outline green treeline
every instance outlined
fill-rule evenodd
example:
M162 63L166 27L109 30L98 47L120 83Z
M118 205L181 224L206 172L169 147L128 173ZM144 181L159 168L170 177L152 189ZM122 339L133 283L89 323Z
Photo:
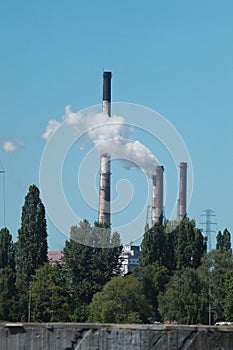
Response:
M118 233L112 233L110 229L97 223L92 226L85 220L78 225L71 227L70 240L65 242L63 263L52 266L48 263L47 231L44 206L40 198L38 188L33 184L25 198L17 242L13 243L11 234L7 228L0 229L0 321L63 322L149 323L160 322L175 322L185 324L208 323L210 309L212 322L223 321L232 321L233 309L233 257L231 247L231 235L227 229L218 233L216 249L206 253L207 242L193 220L186 217L178 224L167 221L162 225L156 225L144 233L138 267L132 273L121 277L121 262L120 255L122 248Z

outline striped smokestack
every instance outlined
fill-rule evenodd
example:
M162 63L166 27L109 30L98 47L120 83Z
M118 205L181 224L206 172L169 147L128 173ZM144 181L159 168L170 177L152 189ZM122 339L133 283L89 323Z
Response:
M179 190L178 207L178 221L180 221L186 216L187 212L186 204L187 192L187 163L183 162L181 162L179 166L180 168Z
M152 187L152 226L156 224L162 224L163 220L163 175L164 167L162 166L157 166L156 169L156 175L153 176L152 179L153 182Z
M151 217L151 221L153 227L156 222L155 210L156 206L156 175L153 175L152 178L152 204Z
M98 219L99 223L105 224L109 227L111 223L110 216L110 209L111 211L110 204L111 195L110 188L110 177L111 173L110 160L110 155L106 153L101 154L100 161L100 174L99 197L99 206ZM103 72L103 99L102 108L103 112L107 114L110 118L111 114L111 84L112 72Z

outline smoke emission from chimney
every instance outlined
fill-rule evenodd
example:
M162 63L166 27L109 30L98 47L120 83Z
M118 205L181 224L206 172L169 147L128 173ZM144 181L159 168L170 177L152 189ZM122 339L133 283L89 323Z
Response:
M132 140L133 132L133 127L127 125L124 117L115 115L110 118L107 114L103 112L95 114L85 114L81 112L73 112L70 105L65 107L65 114L62 119L69 125L72 126L77 136L82 135L87 130L88 130L87 134L90 141L92 141L101 154L105 153L109 154L113 157L118 158L126 169L129 169L133 167L138 167L143 169L147 176L152 177L156 172L156 167L159 165L155 157L149 149L139 141ZM49 134L49 132L54 125L55 129L61 124L53 119L47 123L46 131L42 136L45 140L49 140L44 136Z

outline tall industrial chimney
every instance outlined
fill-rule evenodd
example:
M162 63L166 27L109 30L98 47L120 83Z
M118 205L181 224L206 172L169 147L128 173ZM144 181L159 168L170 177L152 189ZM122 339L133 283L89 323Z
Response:
M162 166L157 166L156 169L156 173L157 174L152 177L153 184L152 185L152 216L151 214L152 222L152 226L155 224L162 224L163 220L163 175L164 167Z
M99 206L98 219L99 223L105 224L109 227L111 223L110 220L110 209L111 211L110 204L110 177L111 173L110 160L110 155L106 153L101 154L100 161L100 173L99 196ZM111 114L111 84L112 72L103 72L103 97L102 108L103 112L107 114L110 118Z
M177 213L178 211L178 221L180 221L186 216L187 212L186 203L187 199L187 163L183 162L181 162L179 166L180 167L179 190L179 197L177 202L178 208Z

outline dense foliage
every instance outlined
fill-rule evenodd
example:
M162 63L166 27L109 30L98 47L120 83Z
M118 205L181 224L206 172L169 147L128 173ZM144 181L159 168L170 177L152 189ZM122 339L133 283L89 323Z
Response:
M217 235L216 249L206 253L206 239L195 225L195 221L185 217L180 223L167 221L162 225L156 225L145 232L141 247L141 253L138 267L130 274L122 277L120 252L122 248L118 232L112 233L110 227L96 223L92 226L86 219L70 229L70 239L65 244L62 263L53 265L48 263L47 252L47 235L45 215L45 209L39 195L38 187L31 185L22 210L22 219L17 242L13 243L11 234L7 228L0 229L0 320L9 321L58 322L104 322L137 323L174 322L186 324L207 323L210 315L213 323L220 321L232 321L233 307L233 258L231 246L231 233L226 229Z
M69 306L70 298L66 286L66 281L63 267L56 263L53 267L47 263L37 270L36 274L33 279L31 286L31 320L37 322L64 322L69 321L69 312L70 308Z
M100 291L109 280L115 275L119 274L119 257L121 250L119 234L114 233L112 236L109 229L97 223L93 227L86 221L80 223L80 225L71 227L71 240L66 242L64 250L64 260L66 268L66 279L69 292L72 296L71 301L71 308L72 320L77 321L86 321L88 317L88 306L90 303L94 294ZM84 241L84 237L86 237L86 243L91 245L84 245L79 242ZM100 241L104 246L108 246L110 248L100 248Z
M225 276L225 284L224 282L226 296L225 299L224 307L224 311L225 321L232 322L233 312L233 269L229 270Z
M140 283L132 274L123 278L121 277L115 277L105 285L102 291L95 294L90 305L90 314L89 321L94 322L121 323L142 323L147 321L147 317L150 307L142 291L142 288Z
M159 299L159 306L161 314L163 320L175 321L182 324L188 324L203 323L203 316L206 309L207 303L207 295L204 289L202 281L200 278L196 269L187 268L181 271L176 271L170 280L166 288L165 292L160 292Z
M145 233L141 248L140 263L141 266L146 266L156 262L168 268L169 271L180 270L187 267L197 268L200 265L202 256L206 251L206 241L201 232L201 230L195 227L195 222L186 217L181 222L172 232L170 229L170 225L166 221L165 225L156 225Z
M208 291L209 303L210 301L213 322L224 321L224 305L226 301L227 293L225 286L225 282L227 277L227 273L233 270L233 256L231 250L224 251L217 249L213 250L204 256L202 260L202 263L198 270L201 277L202 282L206 287L206 291ZM230 293L230 291L227 292Z
M29 284L32 279L32 276L36 273L36 269L42 266L48 260L47 255L48 248L47 241L47 232L45 214L45 209L39 195L39 189L34 185L30 185L28 194L26 195L24 204L22 209L21 226L18 232L18 240L16 244L16 286L18 294L17 303L17 312L19 320L26 320L28 315L27 309L29 294Z
M220 230L218 233L216 239L217 240L216 247L217 250L226 251L232 251L231 248L231 237L230 233L226 228L223 232L222 234Z
M15 297L16 295L14 286L16 277L15 264L15 258L13 241L8 229L3 227L0 232L0 320L13 320L15 317Z

